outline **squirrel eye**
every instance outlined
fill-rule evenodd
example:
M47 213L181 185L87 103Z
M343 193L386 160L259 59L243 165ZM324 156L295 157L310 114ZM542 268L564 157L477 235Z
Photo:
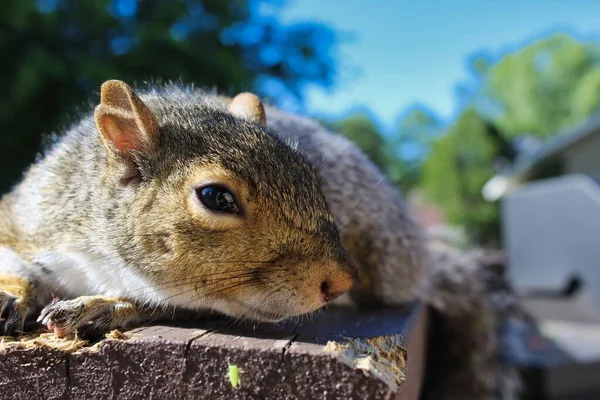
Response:
M198 198L204 206L213 211L221 213L232 213L236 214L241 213L234 196L228 189L216 185L212 185L197 189L196 192Z

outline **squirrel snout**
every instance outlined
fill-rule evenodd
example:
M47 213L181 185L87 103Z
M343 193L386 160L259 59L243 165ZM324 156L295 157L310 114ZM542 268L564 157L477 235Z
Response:
M347 273L338 273L333 276L329 278L322 281L320 288L322 297L325 303L331 302L345 293L354 285L354 279L352 275Z

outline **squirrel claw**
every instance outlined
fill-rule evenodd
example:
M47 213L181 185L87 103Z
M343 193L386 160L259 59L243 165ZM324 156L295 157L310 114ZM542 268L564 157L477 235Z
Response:
M49 330L53 332L59 337L64 337L73 332L86 323L99 316L104 310L97 307L93 307L92 301L85 297L82 297L71 300L55 301L43 309L37 320Z
M19 331L23 330L25 318L29 311L29 307L20 299L8 293L0 291L0 315L4 320L4 326L0 328L0 334L8 336L14 336Z
M18 299L16 297L8 293L2 292L0 292L0 316L4 317L8 313L10 313L10 311L13 307L14 302Z
M37 307L37 300L39 296L36 292L34 285L29 279L20 276L0 274L0 317L4 321L0 326L0 335L13 336L20 331L23 332L26 317Z
M134 318L138 313L138 309L133 305L127 302L116 299L97 296L84 296L69 300L54 301L43 309L38 318L38 322L40 322L59 337L64 337L77 331L84 336L102 332L118 327L125 324Z

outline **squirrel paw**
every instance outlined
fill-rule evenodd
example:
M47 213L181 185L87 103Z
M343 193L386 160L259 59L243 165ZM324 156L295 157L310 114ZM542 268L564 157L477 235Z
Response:
M94 333L102 333L118 327L124 327L129 323L139 318L140 310L137 306L124 300L99 296L84 296L69 300L60 300L56 299L49 305L43 309L37 320L60 337L64 337L76 331L81 331L85 334Z
M13 336L23 329L26 317L33 312L36 307L34 285L27 279L11 275L0 275L0 316L2 317L4 324L0 326L0 335Z

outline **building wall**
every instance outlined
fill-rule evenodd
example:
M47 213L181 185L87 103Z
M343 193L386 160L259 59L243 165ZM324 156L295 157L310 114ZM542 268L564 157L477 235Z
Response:
M591 176L600 177L600 134L597 133L589 136L585 139L573 145L565 151L564 157L566 170L565 173L569 174L574 173L586 174Z

